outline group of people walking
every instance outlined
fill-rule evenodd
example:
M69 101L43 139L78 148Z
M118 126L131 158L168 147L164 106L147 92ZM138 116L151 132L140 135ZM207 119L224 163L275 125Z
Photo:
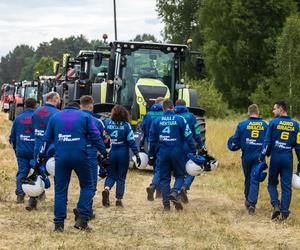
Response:
M286 220L290 213L289 209L291 201L292 191L293 161L293 155L292 150L295 149L296 155L298 160L297 173L300 169L300 141L299 124L287 114L287 104L283 101L278 101L274 104L273 111L275 119L271 120L269 125L259 117L259 110L257 105L253 104L248 107L248 119L239 123L233 136L230 137L227 144L229 149L233 151L241 149L242 153L241 157L243 170L245 178L244 190L245 198L245 205L250 215L254 213L258 197L260 183L266 178L267 173L263 172L267 167L266 161L266 156L270 156L270 162L268 174L268 184L267 188L270 196L270 201L273 208L271 219ZM279 197L277 187L279 183L279 176L281 187L281 200Z
M11 129L10 142L15 151L18 164L18 171L16 177L16 203L23 203L25 194L22 188L21 179L28 176L31 168L38 169L51 157L55 158L54 193L54 231L63 231L67 212L68 189L72 171L74 171L79 179L80 195L77 205L73 210L75 217L75 228L85 230L89 229L88 221L96 217L93 211L93 201L97 188L97 181L99 177L105 178L102 194L102 203L105 208L111 206L110 195L112 187L116 184L115 206L123 207L126 177L129 165L130 148L135 156L137 166L141 164L140 152L147 152L149 159L148 164L154 168L152 181L146 189L148 201L153 201L155 192L157 197L162 197L163 206L165 211L171 210L170 201L174 204L176 210L183 210L183 203L189 203L187 194L195 177L187 174L185 167L190 155L195 156L207 156L208 152L202 140L199 126L195 117L188 109L184 100L177 100L175 104L169 99L157 98L150 111L144 116L141 124L142 136L140 144L136 145L128 111L123 106L117 105L112 109L109 119L102 120L99 115L93 113L93 98L89 96L81 96L80 103L72 102L60 111L60 96L55 92L49 92L46 97L46 102L43 106L36 108L36 101L30 97L25 102L25 111L16 118ZM287 115L287 104L283 101L277 101L274 106L273 111L275 119L270 121L269 125L260 117L257 104L250 105L248 109L249 118L239 123L233 136L229 138L227 145L231 151L242 150L242 165L245 178L245 205L250 214L254 214L258 196L260 182L264 180L267 174L263 172L267 167L265 161L266 156L271 156L268 180L268 189L273 208L272 219L279 219L284 220L288 218L292 191L291 187L293 168L293 158L292 151L294 147L300 161L300 141L299 124ZM44 193L37 197L30 197L26 209L30 211L36 209L38 200L46 197ZM278 198L277 186L279 175L282 189L281 199ZM173 188L170 187L172 172L175 178Z
M79 179L80 195L77 205L73 210L75 217L75 228L85 230L89 229L88 221L96 217L93 211L93 199L96 193L98 176L106 177L102 194L102 204L106 207L110 207L110 190L116 183L116 206L122 207L126 177L129 165L129 148L134 153L138 167L141 163L139 151L148 151L150 165L154 166L154 175L151 185L146 188L148 200L153 200L155 190L162 193L163 203L165 211L170 210L170 201L174 203L176 210L184 209L181 202L188 203L187 192L193 180L185 171L185 164L188 159L187 154L208 154L201 139L199 127L193 114L188 111L183 100L178 100L174 111L174 106L171 100L158 98L148 114L144 118L141 126L143 137L139 148L134 139L134 134L129 122L129 113L123 106L117 105L112 109L109 119L101 120L98 114L93 114L93 98L89 96L81 96L80 103L72 102L60 111L60 96L55 92L49 92L46 97L46 103L36 109L36 101L30 97L25 102L25 111L15 119L11 131L10 142L16 153L18 165L18 171L16 177L16 187L17 203L23 203L25 195L20 180L28 175L33 165L35 170L44 165L50 157L55 157L54 195L54 231L63 231L67 212L67 195L71 174L73 169ZM30 197L26 210L36 209L38 200L46 195L42 194L38 197ZM174 173L175 181L173 188L170 188L171 176L172 171ZM109 153L106 148L110 148Z

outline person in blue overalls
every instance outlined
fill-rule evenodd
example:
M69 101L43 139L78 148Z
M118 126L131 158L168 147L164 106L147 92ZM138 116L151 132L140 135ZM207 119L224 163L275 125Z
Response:
M235 151L241 149L242 153L241 157L244 176L245 177L244 186L245 205L250 215L255 212L255 207L257 202L259 191L259 181L254 177L255 166L259 163L258 158L261 152L268 125L263 119L259 117L259 107L255 104L253 104L248 107L248 114L249 118L239 123L233 136L229 138L228 146L231 151Z
M182 99L178 99L175 104L175 114L182 116L187 122L191 130L193 136L194 142L195 140L197 151L198 149L198 154L207 155L208 153L206 148L201 138L201 132L196 118L195 115L190 112L186 106L186 102ZM185 178L183 186L180 195L181 193L181 199L184 203L188 203L188 199L187 192L190 188L192 183L193 183L195 177L194 176L186 175ZM185 162L189 161L187 155L192 152L190 152L190 149L186 143L184 146Z
M123 106L117 105L112 109L111 120L108 121L106 127L106 131L110 138L111 148L109 155L108 165L107 172L107 176L104 185L104 189L102 193L102 204L106 207L110 206L109 196L109 192L112 187L116 182L116 206L122 207L123 205L122 201L125 189L125 183L129 165L129 147L137 158L137 164L140 165L141 161L139 156L139 152L135 142L134 137L133 131L129 123L129 113Z
M94 113L93 112L94 105L94 101L92 97L87 95L80 97L80 107L82 111L88 114L92 117L97 128L98 129L103 140L103 142L106 138L105 128L103 122L95 117ZM88 140L87 148L87 152L89 157L89 162L92 168L93 176L94 196L97 190L98 172L98 167L97 148ZM95 217L94 213L91 213L91 218ZM77 214L77 210L75 208L73 213ZM92 206L93 204L91 202L91 209L92 211Z
M32 116L36 107L36 102L34 98L29 98L25 100L25 111L21 114L14 120L9 139L10 144L12 145L16 155L18 164L18 171L16 177L16 192L17 197L16 202L19 203L23 203L24 201L25 194L22 189L21 181L22 177L27 177L30 170L30 162L34 157L33 153L35 140L34 137L34 132L32 124Z
M273 208L272 219L276 219L277 218L283 220L287 219L289 215L289 208L291 200L292 192L291 186L293 170L293 158L292 149L295 148L296 153L299 165L300 155L300 140L299 125L296 121L292 120L290 116L287 115L287 104L283 101L278 101L274 104L273 113L276 118L270 121L266 136L264 141L263 148L260 158L260 161L264 161L265 155L271 155L268 181L268 190ZM279 175L280 176L281 190L281 202L278 198L278 193L277 188Z
M42 162L46 151L50 144L54 142L55 148L55 176L54 180L55 184L54 193L55 191L54 208L54 217L55 231L63 231L64 227L64 223L67 213L67 200L68 188L72 171L74 170L79 179L80 191L80 195L76 210L79 214L75 214L75 218L76 222L74 227L81 230L89 229L88 222L91 216L91 203L94 195L93 174L89 162L87 146L91 142L103 156L104 158L108 155L99 131L92 117L88 114L81 111L77 103L71 103L61 111L55 114L50 118L37 161L38 163Z
M163 107L164 113L162 117L155 120L153 122L150 129L149 143L150 145L149 156L155 158L157 155L160 172L160 183L163 199L163 204L166 211L170 210L170 200L174 203L176 210L182 210L183 208L179 196L182 187L184 182L185 171L184 146L185 142L190 147L190 151L195 155L196 150L193 138L192 137L192 133L185 119L180 116L174 114L174 106L171 100L168 99L163 102ZM175 180L173 188L170 192L171 171L174 171Z
M35 139L34 154L34 158L36 158L40 148L42 144L42 140L47 127L48 122L51 116L60 111L56 108L58 107L60 103L60 97L58 93L54 92L50 92L46 95L45 99L46 103L42 106L37 108L35 112L33 113L32 120L34 131ZM37 203L37 199L44 200L45 198L45 192L38 197L31 197L26 208L29 211L36 208ZM47 159L44 160L47 161Z
M47 128L47 126L48 122L52 115L60 111L56 108L59 106L60 102L60 97L58 93L54 92L49 92L46 96L46 101L44 105L40 107L38 107L34 113L32 118L35 136L35 144L34 153L35 157L36 157L42 144L44 134Z
M160 97L159 97L155 100L155 104L152 105L149 112L144 116L141 125L142 134L142 138L140 142L140 149L143 153L145 150L145 141L149 142L149 133L152 122L157 118L160 118L163 114L163 110L162 105L164 98ZM159 186L160 176L159 171L158 164L155 164L156 159L152 158L150 158L148 164L153 166L154 170L154 172L151 184L146 188L147 195L147 199L150 201L154 201L154 193L156 190L156 198L162 197L161 196L161 192Z

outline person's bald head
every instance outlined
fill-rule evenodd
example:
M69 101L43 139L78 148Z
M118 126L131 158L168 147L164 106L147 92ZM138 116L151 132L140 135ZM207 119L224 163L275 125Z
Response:
M60 102L60 97L58 93L53 91L51 92L49 92L46 96L46 103L48 103L54 105L55 107L59 106Z

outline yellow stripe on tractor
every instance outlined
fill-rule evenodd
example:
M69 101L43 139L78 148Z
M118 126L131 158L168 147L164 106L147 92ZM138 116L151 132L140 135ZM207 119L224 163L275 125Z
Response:
M184 89L179 89L178 98L179 99L181 99L185 101L186 102L186 106L189 107L190 107L190 93L188 88L182 88Z
M101 84L101 88L100 92L101 94L101 98L100 103L106 103L107 86L107 82L102 82Z
M135 86L136 102L138 104L139 108L139 118L136 120L132 120L131 123L132 125L136 125L141 122L143 117L147 112L146 108L147 104L145 99L142 93L140 92L139 87L140 86L147 86L155 88L156 87L162 87L166 88L166 91L164 95L161 96L159 97L168 98L170 97L170 92L168 88L164 83L157 79L147 78L142 78L140 79L139 79Z

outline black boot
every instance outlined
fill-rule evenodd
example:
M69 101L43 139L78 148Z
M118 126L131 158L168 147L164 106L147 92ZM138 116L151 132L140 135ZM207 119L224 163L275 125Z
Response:
M147 196L147 200L150 201L154 201L154 197L155 187L152 185L150 185L150 186L146 188Z
M187 204L189 202L187 194L187 189L184 185L181 190L180 195L181 201L185 204Z
M174 205L176 210L183 210L183 207L179 198L179 196L177 192L173 191L174 192L171 192L169 196L169 200L173 202Z
M73 211L75 217L74 218L75 222L77 220L79 216L79 212L77 208L74 208ZM89 218L89 220L91 220L95 219L96 215L93 213L92 213Z
M116 206L119 207L123 207L123 205L122 200L116 200Z
M25 194L21 194L23 195L17 195L16 202L18 204L24 203L24 200Z
M54 231L55 232L63 232L64 230L64 224L62 223L58 224L55 224Z
M37 197L30 197L28 201L28 205L26 206L26 210L29 211L36 210L37 208Z
M156 188L155 193L156 194L155 197L157 199L162 198L162 193L160 189L161 188Z
M279 217L280 215L280 209L278 205L277 204L273 206L273 210L271 219L273 220Z
M249 215L253 215L255 212L255 206L250 205L248 208L248 211Z
M171 210L170 205L169 203L168 205L164 205L164 211L167 212Z
M108 189L104 189L106 190L102 191L102 203L104 207L108 207L110 206L109 195L109 191Z
M73 226L77 229L82 230L91 230L91 228L89 228L88 224L88 220L85 219L80 216L79 216L76 221L75 225Z
M288 213L281 213L281 215L279 219L281 220L279 221L284 221L288 219L290 212L286 212Z

